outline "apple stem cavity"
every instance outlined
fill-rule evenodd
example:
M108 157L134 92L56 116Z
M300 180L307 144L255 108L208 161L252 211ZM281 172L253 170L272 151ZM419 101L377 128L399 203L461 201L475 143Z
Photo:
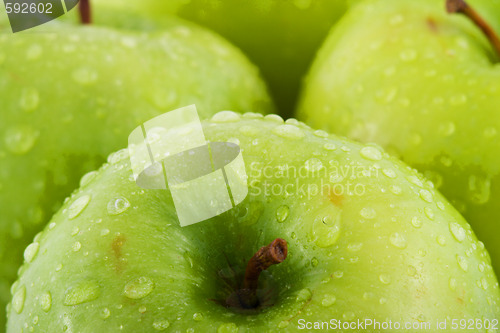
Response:
M87 24L91 24L92 22L91 8L90 4L90 0L80 0L79 2L79 6L80 22L85 25Z
M463 0L446 0L446 8L448 13L458 13L462 14L466 16L476 24L483 32L487 37L495 50L498 56L500 56L500 40L497 34L487 22L482 18L480 14L471 7Z
M286 259L288 250L287 242L281 238L277 238L267 246L261 247L249 261L246 268L243 284L241 289L237 291L238 299L241 307L245 309L256 309L260 304L257 294L259 275L260 277L261 272L267 269L271 266L282 262Z

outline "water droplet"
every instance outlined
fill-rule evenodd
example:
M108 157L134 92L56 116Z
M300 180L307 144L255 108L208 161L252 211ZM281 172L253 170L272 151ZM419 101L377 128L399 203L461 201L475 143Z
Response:
M44 312L48 312L51 308L52 302L52 297L50 292L44 292L40 297L40 305L42 309Z
M287 218L289 214L289 207L285 205L283 205L278 208L276 212L276 218L279 223L283 223Z
M79 227L77 227L75 226L72 231L71 234L71 236L76 236L79 232L80 231Z
M333 295L329 294L325 294L321 303L323 307L328 307L332 305L336 302L336 297Z
M63 265L60 263L56 266L55 271L58 272L63 268Z
M147 310L146 306L143 305L139 307L138 310L140 313L144 314Z
M193 319L196 321L202 321L204 318L203 314L198 312L193 314Z
M468 269L468 263L466 258L460 255L457 255L456 258L457 258L457 262L461 269L466 272Z
M81 243L77 241L78 242L75 242L72 246L72 250L76 252L78 252L81 248Z
M491 187L491 183L490 179L484 176L476 175L470 175L468 181L469 197L472 202L476 204L484 204L488 202L490 198Z
M163 320L159 321L155 321L153 324L153 328L156 330L161 331L165 330L170 326L170 322L167 320Z
M101 236L105 236L109 234L110 232L110 230L108 229L102 229L100 233Z
M284 320L282 321L278 324L278 328L287 328L285 327L289 326L290 322L288 320Z
M140 299L145 297L151 293L155 287L154 283L150 278L142 276L131 281L125 286L124 291L125 296L132 299Z
M415 217L417 216L413 217L411 222L414 227L419 228L422 226L422 222L419 217Z
M32 112L33 111L38 107L40 99L39 97L39 93L36 89L32 88L27 88L22 91L22 92L20 100L20 107L24 110L28 112Z
M417 53L415 50L411 49L406 49L408 50L403 50L400 54L400 59L404 62L409 62L414 61L417 57Z
M297 302L305 302L309 301L312 297L312 293L308 288L304 288L298 292L296 299Z
M485 280L487 279L483 277L480 282L481 286L482 289L487 290L489 285L488 284L487 280Z
M123 36L120 41L122 45L128 48L134 48L137 46L137 42L135 38L130 37L126 36Z
M425 207L424 210L425 214L430 220L434 220L434 213L432 209L428 207Z
M350 243L347 245L347 249L352 252L356 252L362 249L363 243L359 242L357 243Z
M20 126L9 128L5 133L4 141L7 149L12 153L21 155L25 154L31 150L34 146L39 134L39 132L30 127L31 126L25 126Z
M373 208L365 207L360 210L360 214L363 218L370 219L374 219L376 216L376 212Z
M443 235L439 235L436 239L437 243L442 246L445 246L446 244L446 239Z
M394 26L399 25L404 21L404 17L398 13L390 18L389 23Z
M100 317L103 319L106 319L110 317L111 313L109 309L107 308L103 308L100 313Z
M456 279L454 278L450 278L449 281L448 285L450 289L450 290L455 291L456 289L456 284L457 286Z
M454 222L450 222L449 227L450 230L453 236L458 242L462 242L465 238L466 237L466 233L463 227L461 227L458 223Z
M66 290L64 299L63 304L67 306L71 306L80 304L92 301L96 299L100 296L100 288L98 284L94 281L82 281Z
M260 134L260 130L256 127L248 125L244 125L239 128L239 131L243 134L250 137L254 137L259 135Z
M14 295L12 299L12 306L16 313L19 314L21 313L24 307L25 300L26 296L26 290L25 286L21 286Z
M293 125L286 124L284 125L280 125L276 127L273 129L273 133L283 138L293 140L302 139L305 135L302 130L297 127Z
M402 191L401 187L400 187L396 185L391 185L389 188L390 192L396 195L400 195L402 192Z
M80 183L80 187L83 187L87 185L96 177L97 173L97 171L92 171L87 173L81 178Z
M36 315L33 319L33 321L32 321L34 325L37 325L39 321L39 317L37 316Z
M403 249L407 247L407 241L404 235L396 232L390 236L390 243L395 247L401 249Z
M89 68L80 68L73 71L72 76L73 80L77 83L83 85L90 85L94 83L98 80L98 73L95 71Z
M320 160L316 158L312 158L305 161L304 166L304 167L308 172L312 172L313 173L319 171L324 167L321 161L322 160Z
M312 267L317 267L319 263L318 259L315 257L314 256L311 260L311 263Z
M328 137L328 133L322 130L317 130L313 132L314 135L321 138L326 138Z
M126 198L122 197L116 197L109 201L107 206L107 210L110 215L117 215L122 213L127 210L130 206L129 202Z
M394 170L392 169L384 169L383 168L382 173L385 175L390 178L396 178L396 174Z
M384 284L390 284L391 282L391 277L389 275L385 274L381 274L380 276L379 274L379 280Z
M55 228L56 224L55 222L51 222L49 225L49 230L51 230Z
M333 274L335 278L342 278L344 273L341 271L335 271Z
M236 324L234 323L224 323L218 327L217 333L236 333L238 332L238 328Z
M214 122L218 123L235 122L240 120L241 118L239 114L232 111L221 111L212 116L211 121Z
M125 148L126 149L122 149L110 154L107 159L108 163L112 164L112 165L116 164L125 159L127 159L130 157L129 154L129 150Z
M39 59L43 52L43 48L38 44L33 44L27 49L26 54L26 59L29 60L34 60Z
M378 161L382 159L382 154L380 150L374 147L370 146L365 146L367 147L363 147L360 151L361 156L365 158L366 159L374 161Z
M269 114L264 117L264 119L275 122L279 123L283 123L284 121L282 117L278 115L274 114Z
M452 122L447 122L440 125L438 130L439 134L440 134L445 137L450 136L455 133L455 128L456 130L455 124Z
M333 245L338 239L340 235L340 214L334 217L330 216L326 216L322 218L316 218L313 224L313 229L312 233L315 240L316 245L323 248L329 247Z
M74 201L68 209L68 218L71 220L75 218L80 215L82 211L86 208L91 199L91 195L83 195Z
M35 243L32 243L25 249L24 254L24 259L25 259L27 263L31 263L33 261L37 254L39 250L39 243L37 242L33 242Z
M419 194L420 198L429 203L432 203L433 201L433 196L431 192L427 190L423 189L419 191Z
M326 150L331 151L336 150L336 148L337 148L335 144L331 143L328 143L324 144L323 148Z

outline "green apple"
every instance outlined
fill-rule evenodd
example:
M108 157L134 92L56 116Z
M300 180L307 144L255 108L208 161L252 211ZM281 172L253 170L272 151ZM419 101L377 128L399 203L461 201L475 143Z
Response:
M96 9L95 24L109 24L119 13L140 13L161 22L166 15L176 15L205 26L220 34L240 48L257 64L270 87L271 92L281 113L290 116L296 102L301 80L313 59L315 54L331 27L343 14L352 0L295 0L291 1L273 0L167 0L143 0L139 1L117 0L92 0L92 4Z
M45 230L37 235L24 253L26 261L12 289L13 299L9 306L8 333L23 329L48 332L70 331L75 332L149 332L166 330L176 332L295 332L312 322L334 319L346 322L369 319L385 322L408 322L414 325L442 320L475 319L490 327L500 315L500 292L487 251L460 214L421 175L373 145L363 145L309 128L293 119L284 121L276 115L243 114L224 111L203 122L203 130L209 142L231 142L240 146L248 178L242 173L234 180L248 183L248 195L238 206L210 219L181 228L170 191L144 189L135 184L127 149L113 153L100 171L88 173L82 180L82 186L69 197ZM245 290L242 273L253 254L275 239L288 242L288 259L260 274L255 307L245 307L234 296ZM193 209L203 209L196 192L192 197ZM216 208L220 199L214 196L213 202ZM365 332L380 332L375 328L368 328ZM171 143L159 140L158 145Z
M43 26L44 33L28 32L12 34L4 21L0 35L0 267L0 328L5 314L4 309L9 296L8 287L14 280L22 259L22 251L58 208L65 197L76 187L82 175L102 164L109 153L125 145L129 133L135 125L167 110L196 102L201 117L210 116L218 110L229 108L244 111L272 111L272 105L257 70L239 51L217 36L191 24L172 19L170 27L158 32L121 31L100 27L78 27L55 23Z
M425 174L467 219L490 252L496 272L500 274L500 154L500 118L497 113L500 100L500 70L498 58L487 39L477 27L465 17L447 14L443 1L402 1L380 0L364 2L353 8L332 32L322 48L308 76L298 111L299 118L313 125L365 142L376 142ZM495 12L483 10L482 1L471 2L487 21L494 23L500 32L499 6ZM498 1L490 1L489 6L498 5Z

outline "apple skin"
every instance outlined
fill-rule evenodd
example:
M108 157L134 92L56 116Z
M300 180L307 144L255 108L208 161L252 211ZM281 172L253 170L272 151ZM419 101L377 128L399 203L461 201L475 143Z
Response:
M500 119L497 114L500 101L500 72L494 52L481 32L463 16L446 14L441 1L370 1L353 8L331 33L318 55L308 75L296 117L310 124L364 142L376 142L427 176L471 224L479 239L484 242L492 257L493 265L498 275L500 271L500 156ZM483 16L500 30L498 18L499 2L491 2L489 6L497 5L496 11L486 11L482 1L469 1Z
M107 24L115 20L114 16L124 13L139 13L159 22L163 21L167 15L175 15L207 27L218 33L243 50L261 70L281 114L287 117L291 117L296 103L302 78L306 73L318 49L331 28L346 11L351 0L296 0L292 1L272 0L193 0L189 1L179 0L143 0L139 1L117 0L92 0L92 6L96 9L95 24Z
M80 189L76 190L25 252L26 261L12 289L14 302L8 306L8 333L17 332L23 327L49 332L56 332L66 329L79 332L113 332L122 329L129 332L149 332L155 329L179 332L237 332L273 331L296 332L298 319L309 321L337 319L346 321L367 318L380 320L431 321L448 318L498 318L500 314L500 292L487 252L459 213L417 172L373 145L366 146L319 131L315 131L291 118L285 125L278 116L249 113L242 115L225 110L202 124L207 140L214 142L232 142L240 145L248 176L249 195L239 206L216 217L181 229L169 190L146 190L137 186L132 175L127 149L108 156L108 162L101 169L84 176ZM276 297L272 305L255 314L236 313L214 301L227 295L227 286L221 276L230 276L231 269L241 271L250 257L261 247L278 237L286 239L289 246L287 260L270 268L261 283L271 285ZM315 192L312 186L321 186L337 184L336 190ZM344 178L335 172L342 168ZM282 174L288 168L289 176Z
M241 52L219 37L203 29L177 19L171 19L169 28L148 34L134 31L119 31L101 27L76 27L55 23L43 27L44 33L0 33L0 298L0 327L4 327L5 305L9 298L8 286L14 281L18 269L22 262L22 251L59 207L63 199L76 188L82 175L102 164L108 154L126 144L128 135L135 125L173 108L196 103L201 117L209 116L222 109L231 108L236 110L269 112L274 109L257 70Z

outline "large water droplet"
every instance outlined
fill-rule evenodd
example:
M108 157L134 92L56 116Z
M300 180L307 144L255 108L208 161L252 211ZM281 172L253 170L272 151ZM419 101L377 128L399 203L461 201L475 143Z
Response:
M316 218L313 224L313 229L312 233L315 240L316 245L323 248L329 247L336 243L340 235L340 215L336 215L332 216L327 215L327 216Z
M97 171L92 171L87 173L81 178L80 183L80 187L83 187L87 185L96 177L97 173Z
M148 277L142 276L131 281L125 286L124 291L125 296L132 299L140 299L145 297L150 294L153 290L155 286L153 281Z
M279 223L283 223L287 218L289 214L289 207L285 205L283 205L278 208L276 212L276 218Z
M422 226L422 222L420 218L415 216L416 217L413 217L411 222L414 227L416 228L420 228Z
M449 228L453 236L458 242L462 242L465 238L466 237L466 233L463 227L461 227L458 223L454 222L452 222L449 224Z
M274 128L273 131L275 134L281 137L288 139L295 140L303 138L305 135L302 130L297 127L293 125L286 124L284 125L280 125Z
M80 304L95 300L100 296L100 288L98 284L94 281L82 281L66 290L64 299L63 304L67 306L71 306Z
M107 308L103 308L100 313L100 317L103 319L106 319L110 317L111 313L109 309Z
M278 123L283 123L284 121L282 117L278 115L274 114L271 114L267 115L263 118L266 120Z
M44 292L40 297L40 305L43 311L47 312L51 309L52 303L52 297L50 292Z
M122 213L127 210L130 206L129 202L126 198L122 197L117 197L110 200L107 205L107 210L110 215L117 215Z
M309 172L313 172L312 173L320 171L324 167L321 161L322 160L320 160L316 158L312 158L307 160L306 160L304 164L304 168Z
M16 313L19 314L21 313L24 307L26 295L26 289L24 285L17 290L12 299L12 306Z
M240 120L240 115L232 111L221 111L212 116L211 121L213 122L222 123L231 122L235 122Z
M110 154L107 159L108 163L112 164L116 164L125 159L128 159L129 157L129 150L125 148L126 149L122 149Z
M333 295L329 294L325 294L321 303L323 307L328 307L332 305L336 302L336 297Z
M431 192L427 190L423 189L419 191L419 195L421 199L429 203L432 203L433 201L433 196Z
M298 294L297 293L296 301L299 302L305 302L309 301L312 297L312 292L307 288L303 288L305 289L300 290Z
M204 318L203 314L198 312L193 314L193 319L196 321L202 321Z
M33 242L35 243L32 243L25 249L24 254L24 259L25 259L27 263L31 263L33 261L37 254L39 250L39 243L37 242Z
M153 327L155 330L162 331L166 330L170 325L170 322L167 320L159 320L161 321L156 321L153 323Z
M33 147L40 133L29 126L25 125L26 126L18 126L9 128L5 133L4 140L7 149L12 153L21 155L26 153L30 151Z
M27 88L22 91L20 102L20 107L24 110L28 112L32 112L33 111L38 107L40 99L38 90L37 90L33 88Z
M466 258L460 255L457 255L456 258L457 258L457 262L459 266L463 271L467 271L468 269L468 263Z
M82 211L86 208L91 199L91 195L83 195L74 201L68 209L68 217L70 220L75 218L79 215L80 215Z
M382 159L382 154L380 150L374 147L370 146L365 146L367 147L363 147L360 151L361 156L365 158L366 159L374 161L378 161Z

